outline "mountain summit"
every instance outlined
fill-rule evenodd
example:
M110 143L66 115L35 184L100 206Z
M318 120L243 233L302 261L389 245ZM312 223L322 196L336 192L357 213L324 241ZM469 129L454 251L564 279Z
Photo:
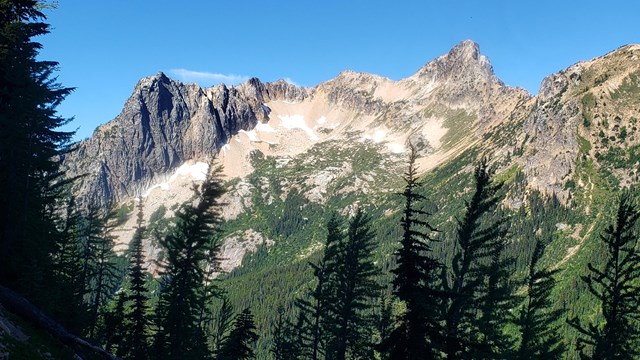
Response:
M492 66L486 56L480 54L480 45L470 40L465 40L455 46L446 54L441 56L434 60L429 62L418 71L414 77L432 79L444 79L456 81L463 77L480 78L478 79L500 81L494 75Z
M400 205L397 193L402 190L409 143L417 149L423 190L433 211L428 221L449 236L456 236L448 230L464 211L475 162L482 158L488 159L498 181L504 183L499 212L511 228L503 250L517 258L515 276L523 275L536 240L550 241L543 262L558 271L558 304L582 304L583 298L574 291L576 274L594 259L594 247L609 220L610 205L621 187L637 187L640 182L640 45L625 46L599 58L579 63L545 78L537 95L504 84L493 72L490 63L473 41L463 41L447 53L429 62L410 77L396 81L372 74L344 71L332 79L307 89L283 82L263 83L255 77L235 87L220 85L206 88L171 80L162 73L140 80L118 117L96 129L92 137L76 145L79 149L62 159L68 177L89 173L74 184L77 196L84 202L119 208L118 251L123 251L133 235L135 198L143 198L144 219L150 229L166 230L179 204L192 200L191 184L203 180L212 157L223 164L228 187L221 213L225 221L221 232L220 269L226 272L243 267L225 279L232 302L260 310L260 332L269 333L266 324L273 323L273 306L286 304L310 282L307 265L320 250L328 213L337 212L347 217L363 209L371 216L376 235L376 255L383 267L392 265L391 256L397 247ZM157 275L156 260L164 256L159 244L148 238L144 243L148 270ZM267 342L257 345L266 355Z
M637 143L632 122L639 117L628 111L618 119L609 111L635 101L632 96L637 84L639 46L623 47L601 58L578 64L546 78L537 96L532 96L522 89L507 86L494 74L490 63L475 42L466 39L443 55L429 62L408 78L397 81L370 74L344 71L335 78L311 88L298 87L282 81L266 84L255 78L235 87L219 85L204 89L194 84L185 84L168 78L162 73L140 80L121 112L114 120L97 128L92 137L78 144L78 151L67 156L64 160L68 175L91 174L80 181L76 190L84 201L110 205L143 194L151 187L169 178L176 169L188 161L203 161L217 155L224 163L229 177L243 177L252 172L256 165L250 160L258 153L263 157L294 158L324 144L337 143L344 147L374 145L391 159L402 159L408 140L418 146L422 155L420 164L424 172L476 146L498 160L506 156L521 166L529 178L532 187L568 200L570 190L565 187L575 172L580 137L603 145L606 139L624 148ZM626 130L623 141L614 133ZM588 156L598 157L592 150Z

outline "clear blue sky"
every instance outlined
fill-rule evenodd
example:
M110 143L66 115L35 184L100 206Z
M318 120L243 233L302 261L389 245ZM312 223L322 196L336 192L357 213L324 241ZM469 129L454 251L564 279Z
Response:
M58 109L64 117L76 116L70 128L79 128L76 139L89 137L96 126L117 116L138 79L162 71L172 78L208 86L221 82L232 84L254 76L266 82L286 78L300 85L312 86L332 78L345 69L378 74L393 79L408 77L427 62L444 53L460 41L470 39L480 44L481 52L489 58L497 75L509 85L522 87L536 94L541 80L547 75L565 68L576 62L602 55L625 44L640 42L640 1L572 1L554 0L523 1L337 0L314 1L242 0L118 0L104 1L82 0L60 0L58 8L46 12L52 28L51 34L38 39L44 46L40 58L60 62L58 78L63 85L77 88Z

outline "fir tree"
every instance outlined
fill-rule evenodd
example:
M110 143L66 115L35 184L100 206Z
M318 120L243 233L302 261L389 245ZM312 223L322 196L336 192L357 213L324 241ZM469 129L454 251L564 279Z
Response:
M210 356L206 339L206 324L202 320L203 313L209 306L212 299L210 289L206 285L209 265L217 251L214 235L220 222L219 199L224 192L222 182L219 178L220 168L212 166L206 179L199 189L195 189L199 200L195 206L190 201L182 205L176 213L176 223L172 230L161 242L166 250L166 266L162 273L163 281L157 313L157 330L154 347L157 355L165 359L204 359Z
M293 333L291 337L292 341L291 354L293 358L302 360L310 358L312 353L308 346L313 340L310 324L312 320L307 317L307 313L303 311L298 311L295 324L290 324L289 328L293 329Z
M254 347L258 337L253 319L253 316L248 308L245 308L241 313L236 316L233 329L225 340L217 360L234 360L255 359Z
M279 306L277 319L272 328L273 338L273 342L270 351L275 360L295 360L302 359L301 345L298 340L296 332L296 327L291 324L290 320L286 317L284 308L280 307Z
M620 198L614 223L609 226L601 236L602 243L606 246L606 261L603 266L599 267L591 263L588 264L589 274L582 277L589 290L599 301L603 319L603 323L595 322L584 326L578 319L574 318L568 321L581 335L577 343L577 348L582 359L637 359L640 355L637 346L640 336L639 320L640 316L640 284L638 280L640 276L640 256L638 248L638 240L637 225L640 214L629 193L625 192Z
M309 319L309 334L310 342L309 346L310 359L317 360L324 353L323 344L324 336L326 328L328 308L331 297L329 286L330 281L335 281L338 252L340 247L343 242L343 235L341 227L342 221L336 213L333 213L327 223L327 234L324 246L323 256L320 262L317 264L310 263L317 282L315 288L311 293L308 299L300 299L297 304L305 318ZM298 344L305 348L307 344Z
M54 251L55 226L51 210L58 194L54 183L59 182L57 157L74 133L57 131L67 120L56 115L56 107L73 89L60 87L53 74L58 63L37 59L42 46L31 39L49 33L49 26L43 22L45 16L40 10L40 2L35 0L0 1L0 108L0 203L6 209L11 205L11 211L0 211L0 283L19 290L38 303L48 302L48 290L58 286L51 276L51 262L48 255Z
M54 317L58 319L67 327L77 333L82 333L86 330L88 311L84 298L87 292L85 275L82 258L82 253L80 244L79 225L81 221L81 214L76 210L75 198L70 197L65 206L65 213L61 221L60 230L56 237L55 248L51 255L52 267L52 274L55 280L56 286L49 292L51 301L57 305L50 308Z
M346 240L339 250L335 281L330 286L332 297L332 305L328 308L329 316L327 350L326 358L332 359L343 360L348 357L359 358L373 358L372 329L374 324L372 311L374 300L378 295L380 287L375 280L380 271L373 265L372 254L375 247L374 238L369 226L369 218L359 209L350 221Z
M149 358L149 339L148 328L150 323L148 302L149 304L148 290L146 286L146 270L144 266L144 255L142 242L144 238L146 229L144 225L143 214L143 204L141 199L138 203L138 210L136 228L130 245L131 253L130 264L128 274L129 282L129 286L127 299L131 304L126 313L128 321L125 334L125 356L127 359L142 360Z
M528 275L526 281L526 291L525 300L520 310L520 314L514 323L519 326L520 342L514 359L523 360L563 359L565 350L557 323L563 313L562 309L552 310L553 306L551 299L551 293L555 285L554 275L558 273L560 269L549 270L540 268L539 263L545 248L545 242L537 240L528 268Z
M87 303L89 314L89 329L88 334L90 338L94 337L95 330L98 323L101 312L105 304L112 295L112 290L118 277L115 263L114 240L107 225L107 217L100 215L99 210L96 206L91 205L82 220L79 232L81 233L81 245L83 256L83 277L85 282Z
M504 331L505 326L513 320L510 311L518 304L518 299L515 295L516 284L509 276L514 270L515 259L504 255L504 244L499 244L492 252L490 262L486 267L484 281L479 290L480 295L476 302L476 306L479 310L479 315L476 321L478 334L477 342L483 344L488 350L474 354L474 359L502 359L510 357L514 344L514 339Z
M125 304L127 297L123 290L116 294L115 298L112 302L112 307L105 312L104 333L105 350L114 353L119 356L123 356L126 351L125 340L126 336L125 329L127 326L127 320L125 317Z
M230 331L233 324L233 308L228 298L225 295L221 296L222 302L220 306L214 314L210 334L210 342L212 346L214 354L219 354L223 344L223 342L227 335Z
M398 326L382 344L382 348L389 353L391 359L433 359L437 357L439 352L438 346L443 342L442 330L439 322L441 317L437 310L442 306L445 296L438 284L438 276L442 265L432 254L430 243L435 240L429 235L436 231L423 217L431 215L417 206L425 198L416 191L421 184L418 180L416 163L417 153L414 146L410 146L408 168L403 178L406 184L403 194L405 204L401 221L402 231L402 238L400 242L400 247L395 254L397 258L397 267L391 271L395 276L393 280L394 293L406 306L406 311L401 315Z
M49 291L59 305L50 308L54 316L75 332L81 334L86 333L90 339L95 339L95 332L106 304L114 290L115 283L118 277L115 262L116 255L113 250L113 239L106 224L106 217L100 215L98 209L90 206L86 212L78 211L74 197L70 196L67 200L65 212L60 221L59 231L56 235L55 250L51 253L52 269L56 287Z
M390 298L390 296L384 289L380 296L378 310L376 321L376 330L379 337L378 343L383 345L379 345L378 356L383 360L388 360L392 358L389 350L383 346L386 339L389 339L396 325L393 312L393 302Z
M470 202L466 203L466 211L463 219L459 220L452 264L452 273L444 278L451 298L446 308L445 321L446 331L445 352L448 359L492 357L495 353L494 343L486 342L488 328L479 314L491 312L491 298L499 295L491 294L492 288L497 286L502 279L490 277L497 269L492 267L500 263L500 253L506 233L503 219L489 221L488 216L496 207L499 200L497 193L502 185L492 183L487 161L483 160L474 170L475 190Z

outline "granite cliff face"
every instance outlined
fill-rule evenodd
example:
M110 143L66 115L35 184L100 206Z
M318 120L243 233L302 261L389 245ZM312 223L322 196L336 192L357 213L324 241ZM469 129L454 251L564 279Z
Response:
M162 73L139 81L120 114L112 121L97 128L92 137L78 144L78 150L68 155L63 161L69 175L89 174L80 180L78 190L84 200L105 206L139 194L189 159L203 159L213 157L226 142L241 130L251 130L257 123L268 119L268 109L262 104L272 98L293 100L306 97L306 90L281 82L265 85L255 78L236 88L221 85L203 89L194 84L184 84L170 79Z
M571 196L572 187L566 187L567 183L590 183L592 179L581 179L581 174L576 174L578 167L591 166L602 167L623 185L637 184L638 148L640 141L637 122L640 117L640 89L637 84L640 77L640 45L629 45L620 48L602 57L576 64L544 79L539 94L524 106L528 113L521 128L527 138L524 145L525 151L521 160L531 186L555 193L565 200Z
M598 161L606 158L604 153L612 142L624 150L637 145L637 98L640 46L626 46L601 58L578 64L544 79L537 97L522 89L506 86L494 73L491 65L473 41L463 41L446 54L426 64L410 77L397 81L370 74L345 71L333 79L311 88L296 87L283 81L265 84L254 78L236 87L220 85L205 89L169 79L162 73L140 80L120 115L110 122L97 128L92 137L78 144L78 150L63 159L68 175L90 174L77 183L77 192L84 201L105 205L115 204L139 195L168 178L172 172L187 161L205 161L217 155L226 166L228 176L242 178L254 170L254 157L273 157L284 163L324 144L339 144L343 148L377 145L380 153L394 161L401 161L408 141L418 146L422 155L420 166L426 171L473 147L504 165L506 158L519 165L527 176L529 186L556 195L566 202L571 190L565 185L573 179L580 154L580 139L594 144L585 154ZM627 182L636 180L614 170L615 175ZM321 201L323 194L315 193L314 199ZM251 185L243 184L245 194ZM317 166L318 174L327 170ZM245 207L239 206L233 217Z

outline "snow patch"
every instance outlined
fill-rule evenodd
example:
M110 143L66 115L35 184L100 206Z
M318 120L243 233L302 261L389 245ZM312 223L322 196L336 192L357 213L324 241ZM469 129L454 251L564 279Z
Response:
M208 170L208 164L204 162L197 162L191 165L189 163L185 163L177 169L175 174L170 178L169 182L173 181L179 176L189 176L193 179L199 181L204 181L206 178Z
M240 133L246 134L250 141L255 142L256 142L260 141L257 136L257 134L255 130L247 131L243 130L239 130L239 134Z
M279 118L283 127L287 129L300 129L306 132L310 139L314 141L320 140L319 139L312 129L308 127L305 121L304 116L300 115L278 115L278 119Z
M159 188L162 190L170 190L171 186L171 183L175 182L179 177L186 177L196 181L204 181L206 178L208 170L208 163L200 162L192 163L187 162L176 169L174 173L167 181L156 184L147 189L142 195L142 197L146 197L155 189Z
M377 128L373 135L366 134L363 136L363 140L370 140L376 143L380 143L384 140L386 136L386 132L385 131Z
M401 144L394 143L391 143L387 144L388 149L393 153L398 154L403 153L405 150L405 146Z
M256 131L264 132L268 132L272 133L277 131L275 128L271 127L272 126L268 123L264 123L258 122L255 128Z

